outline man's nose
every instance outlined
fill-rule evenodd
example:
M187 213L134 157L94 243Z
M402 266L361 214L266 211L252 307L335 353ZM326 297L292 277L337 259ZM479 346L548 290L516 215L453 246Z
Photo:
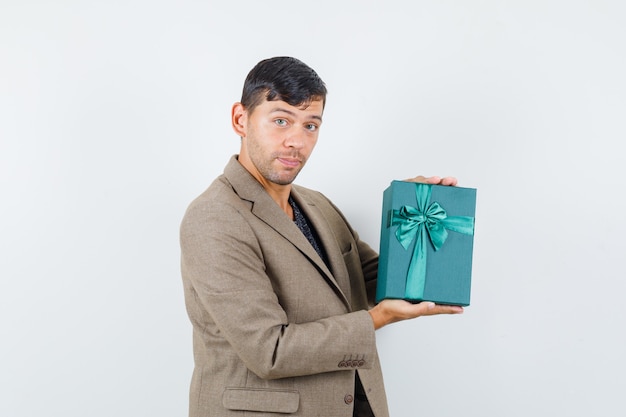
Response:
M284 143L285 146L291 148L296 148L298 149L303 147L305 143L305 133L300 131L297 129L291 129L288 133Z

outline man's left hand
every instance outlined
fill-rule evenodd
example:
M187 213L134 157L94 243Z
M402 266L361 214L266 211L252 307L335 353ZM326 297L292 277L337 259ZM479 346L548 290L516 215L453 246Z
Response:
M420 175L413 178L407 179L404 181L412 182L416 182L435 185L456 186L458 181L455 177L438 177L440 176L425 177Z

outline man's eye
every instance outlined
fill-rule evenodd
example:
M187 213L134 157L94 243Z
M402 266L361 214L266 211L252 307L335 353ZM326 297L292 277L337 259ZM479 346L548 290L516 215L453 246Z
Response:
M275 122L278 126L285 126L287 125L287 121L284 119L276 119Z
M306 129L312 132L317 130L318 126L314 124L307 124L306 127Z

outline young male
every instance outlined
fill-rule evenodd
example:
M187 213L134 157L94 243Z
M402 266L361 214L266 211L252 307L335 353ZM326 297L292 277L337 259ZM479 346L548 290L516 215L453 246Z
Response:
M321 193L292 184L313 150L318 138L327 92L326 87L315 71L295 58L276 57L259 62L246 77L241 101L232 105L232 127L241 140L240 153L231 158L221 176L189 206L181 225L182 272L187 310L192 323L195 366L191 384L189 416L193 417L222 416L388 416L383 380L376 349L375 330L387 324L424 315L461 313L463 308L429 303L412 304L401 300L385 300L374 306L373 299L376 282L378 254L360 239L339 210ZM435 184L456 185L455 178L418 177L414 180Z

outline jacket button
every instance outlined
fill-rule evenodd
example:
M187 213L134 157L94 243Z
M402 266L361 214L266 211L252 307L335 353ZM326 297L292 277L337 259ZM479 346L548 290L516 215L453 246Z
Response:
M352 403L354 399L352 395L348 394L344 396L344 402L349 405L350 404Z

